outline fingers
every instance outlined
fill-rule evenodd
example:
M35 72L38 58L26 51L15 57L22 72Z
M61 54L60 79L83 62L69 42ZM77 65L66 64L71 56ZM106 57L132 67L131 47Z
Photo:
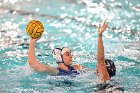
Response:
M100 35L105 31L108 26L108 22L105 21L102 25L100 23L98 29L98 34Z
M101 28L101 24L99 24L98 30L99 32Z
M99 24L99 29L101 26L101 24Z
M103 28L106 28L108 24L109 23L105 21L103 24Z
M103 24L104 27L106 24L106 20Z
M105 25L106 29L108 26L108 22L106 22Z
M108 22L105 21L102 26L103 31L105 31L108 26Z
M30 41L32 41L36 42L39 38L35 39L30 37Z

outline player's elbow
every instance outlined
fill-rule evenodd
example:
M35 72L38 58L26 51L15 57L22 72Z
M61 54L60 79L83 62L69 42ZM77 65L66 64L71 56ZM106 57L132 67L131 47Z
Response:
M28 60L35 60L36 58L34 55L30 54L28 54Z
M28 62L30 66L31 64L31 66L35 63L36 59L34 59L28 58Z

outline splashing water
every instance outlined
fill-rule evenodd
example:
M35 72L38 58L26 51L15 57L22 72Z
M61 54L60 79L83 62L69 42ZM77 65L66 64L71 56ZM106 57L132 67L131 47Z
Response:
M59 91L60 93L69 92L91 93L95 92L96 88L96 79L93 71L87 71L89 72L76 77L60 77L50 76L46 74L34 72L27 64L27 57L29 42L29 37L26 33L25 28L29 20L34 19L41 20L44 24L45 28L45 32L41 38L38 42L36 47L37 49L36 53L37 57L43 64L47 64L54 67L58 66L52 57L51 51L54 47L63 46L69 47L71 50L73 55L74 63L78 63L86 66L89 68L96 68L97 36L97 30L98 24L106 20L109 22L108 31L105 32L103 37L104 41L105 53L105 57L111 59L115 62L117 69L117 74L113 79L119 83L124 89L126 93L139 93L140 89L140 71L140 56L139 58L140 50L140 5L138 0L117 0L119 1L111 0L60 0L21 0L1 0L0 3L0 61L0 92L40 92L45 92L54 93Z

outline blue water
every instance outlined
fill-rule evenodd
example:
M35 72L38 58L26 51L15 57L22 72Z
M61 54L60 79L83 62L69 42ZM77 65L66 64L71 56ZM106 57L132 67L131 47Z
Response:
M95 68L96 64L97 40L97 30L98 24L106 20L110 23L107 31L103 35L105 50L105 57L111 59L115 62L117 68L117 72L115 77L113 77L113 80L117 81L121 87L123 87L125 93L139 93L140 89L140 56L139 58L140 50L140 4L139 0L87 0L0 0L0 92L5 93L25 93L33 93L31 92L44 93L46 92L51 93L94 93L97 85L95 76L92 70L88 72L76 77L58 77L50 76L45 73L39 73L35 72L28 66L27 61L28 46L29 42L29 37L25 30L26 25L30 20L34 19L39 20L44 24L45 30L40 40L38 40L36 48L37 48L36 53L38 59L44 64L52 66L57 68L57 65L51 55L51 51L54 47L63 46L69 47L71 50L73 55L74 63L78 63L86 66L90 68Z

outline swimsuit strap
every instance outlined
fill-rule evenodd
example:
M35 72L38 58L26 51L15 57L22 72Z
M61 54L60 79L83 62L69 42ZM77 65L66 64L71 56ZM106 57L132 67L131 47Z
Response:
M67 70L63 70L59 68L57 68L59 71L58 75L65 76L76 75L80 74L75 70L74 69L72 66L68 66L68 72Z

